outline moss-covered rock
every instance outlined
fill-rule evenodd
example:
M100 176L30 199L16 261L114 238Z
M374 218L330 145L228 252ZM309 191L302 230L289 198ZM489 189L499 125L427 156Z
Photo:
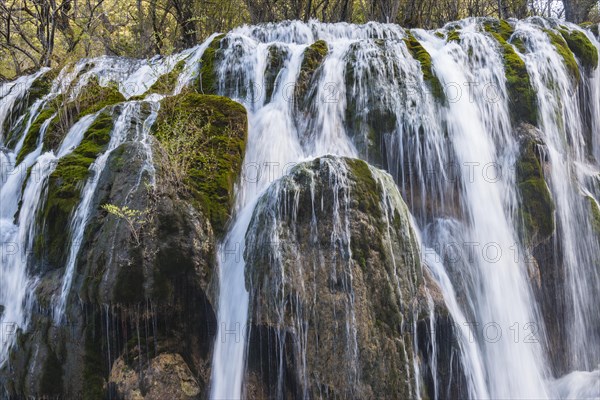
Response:
M453 29L449 31L446 38L447 42L460 42L460 31L456 29Z
M555 228L554 212L555 208L551 193L544 179L540 151L543 145L540 140L535 128L527 124L521 124L517 131L521 146L520 155L516 165L516 179L521 198L520 215L524 223L524 228L527 242L532 245L536 245L548 239L553 235Z
M182 60L177 63L170 72L160 76L157 80L148 90L145 94L146 95L152 94L156 93L165 95L172 94L177 84L179 76L185 66L185 61Z
M26 156L30 153L35 150L39 143L40 138L40 134L42 126L49 118L53 117L56 112L53 108L44 108L32 123L23 142L23 146L17 156L16 161L17 164L20 164Z
M364 161L326 156L296 166L288 175L274 183L259 200L246 235L246 283L250 290L251 338L253 352L249 356L248 375L257 393L269 393L261 398L286 397L286 393L305 393L308 398L318 397L325 389L332 398L410 399L409 379L416 357L413 353L412 338L406 328L412 325L419 285L423 284L419 254L414 234L411 230L407 210L390 176L367 165ZM286 378L282 385L270 385L269 375L285 374ZM340 362L352 368L341 375L336 367ZM354 329L348 330L349 323Z
M579 82L580 76L579 69L573 53L569 47L569 46L561 34L548 29L545 31L556 50L563 60L568 72L573 78L575 81Z
M318 40L306 48L303 55L303 59L298 77L296 82L295 91L295 97L298 101L302 102L308 93L312 81L316 72L323 62L328 53L329 49L327 43L323 40Z
M514 29L507 20L499 20L495 19L493 20L486 20L483 24L485 31L498 35L503 41L508 42L513 34L514 33Z
M14 148L15 144L19 141L23 134L30 117L28 110L35 102L49 93L51 89L53 80L56 78L57 70L51 70L44 73L39 77L33 81L29 89L21 99L17 99L14 105L4 120L1 129L5 136L4 141L4 145L8 148Z
M217 94L218 85L216 73L216 67L215 65L218 60L218 53L221 46L221 41L226 35L222 34L215 37L202 55L200 63L201 63L200 72L198 79L198 88L200 93L209 94Z
M590 196L586 196L590 210L592 218L591 219L592 227L597 234L600 234L600 208L597 201L592 197Z
M116 84L105 87L100 85L98 79L94 76L89 79L87 84L82 88L79 94L72 104L67 104L67 107L74 107L77 111L78 119L86 115L99 111L105 107L125 101L124 96L120 93Z
M271 45L269 48L269 55L267 60L267 64L265 68L264 81L265 79L265 102L269 102L275 89L276 80L278 76L284 65L286 56L286 48L275 45Z
M33 82L28 92L28 105L30 105L50 92L54 79L58 76L59 70L53 69L44 74Z
M73 152L59 160L56 168L49 178L47 197L40 216L45 233L36 240L35 251L38 257L45 260L46 267L51 269L62 267L66 260L67 255L70 217L81 198L81 191L90 173L89 168L99 154L103 151L110 140L110 134L113 127L113 119L111 114L107 111L99 115L84 135L82 142Z
M585 34L583 32L575 30L570 31L565 29L559 29L560 32L571 50L579 60L582 66L589 69L594 69L598 67L598 50Z
M67 101L67 96L59 96L49 102L46 107L58 114L50 124L43 140L43 151L56 150L72 126L82 117L99 111L106 107L125 101L125 99L116 86L112 85L105 87L101 86L97 78L94 76L89 78L88 83L80 89L79 95L73 100Z
M57 356L54 352L50 350L43 367L40 384L40 392L49 398L61 395L63 386L62 379L62 365Z
M500 45L503 55L503 60L505 71L507 89L509 97L509 104L511 117L515 123L524 122L532 124L536 124L538 119L537 100L536 94L532 87L529 75L524 61L515 51L512 45L507 41L511 39L513 31L512 26L505 21L501 20L484 24L485 30L493 36Z
M169 165L165 169L172 179L180 182L182 190L188 191L209 219L216 232L223 233L230 215L230 211L234 199L233 187L240 174L247 137L247 121L246 110L242 105L224 97L190 93L163 99L155 127L155 135L167 152Z
M432 67L430 54L426 51L417 39L411 33L404 40L409 51L416 60L421 64L421 68L425 82L429 84L432 94L436 99L441 100L445 99L443 88L439 80L434 73Z

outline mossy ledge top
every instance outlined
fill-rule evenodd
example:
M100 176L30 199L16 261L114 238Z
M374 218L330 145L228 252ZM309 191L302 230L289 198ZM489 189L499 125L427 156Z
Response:
M240 176L247 138L247 118L246 109L240 104L228 98L214 95L206 95L195 93L183 93L179 95L163 99L155 126L155 135L163 148L169 161L163 168L162 175L167 180L183 175L184 190L209 219L215 232L220 236L225 232L227 223L231 215L231 209L234 199L234 185Z

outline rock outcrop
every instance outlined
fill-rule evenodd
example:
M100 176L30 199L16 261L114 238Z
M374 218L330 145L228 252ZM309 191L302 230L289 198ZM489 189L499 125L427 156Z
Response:
M250 291L251 321L250 348L247 393L252 398L296 398L309 397L395 399L416 397L414 364L420 356L413 354L413 336L419 312L418 298L425 285L416 238L411 226L408 212L390 176L359 160L327 156L298 165L289 175L272 185L259 201L246 237L246 280Z
M107 106L84 137L83 143L71 154L87 164L61 168L62 159L50 181L46 199L39 216L39 226L53 229L54 235L41 235L31 265L36 265L39 282L36 286L34 310L28 331L18 333L17 345L12 349L10 364L0 372L0 379L12 397L100 399L112 396L125 399L197 399L205 396L209 377L212 346L216 332L215 300L216 258L215 242L226 225L233 196L233 188L241 169L247 133L246 113L242 106L225 98L188 93L166 99L157 113L152 135L145 144L136 136L152 110L150 103L139 103L130 123L124 142L110 153L100 176L90 177L88 167L105 148L116 119L123 113L122 105ZM79 203L83 184L91 178L99 180L90 206L90 213L78 256L63 321L54 321L54 306L60 294L65 261L72 245L69 230L69 218ZM183 152L182 145L203 144ZM174 135L184 128L185 140ZM207 157L212 169L206 170ZM148 160L150 147L153 160Z

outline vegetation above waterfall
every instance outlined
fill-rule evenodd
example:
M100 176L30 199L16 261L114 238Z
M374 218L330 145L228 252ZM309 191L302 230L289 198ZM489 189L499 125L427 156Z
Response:
M56 67L81 58L109 55L142 58L159 54L164 56L185 48L190 48L214 32L224 32L241 25L290 20L363 23L370 21L396 23L408 28L438 28L451 21L469 17L486 16L523 19L529 16L562 16L575 23L587 22L592 25L600 23L600 17L597 2L571 0L553 1L547 0L532 2L525 0L472 0L467 3L439 2L435 0L416 1L402 0L335 0L317 3L307 0L270 3L263 0L227 0L219 2L210 2L206 0L158 0L141 4L132 0L98 0L83 4L74 4L72 0L38 3L34 0L9 0L0 9L0 81L45 66Z

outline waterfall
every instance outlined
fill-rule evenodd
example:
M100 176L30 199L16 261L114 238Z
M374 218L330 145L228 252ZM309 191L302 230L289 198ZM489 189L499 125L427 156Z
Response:
M80 248L84 241L83 237L91 211L91 205L101 175L112 152L128 139L133 139L142 143L146 144L151 124L142 124L141 135L137 135L132 138L128 134L132 132L137 133L135 127L139 123L137 119L141 114L141 104L137 102L128 102L123 107L115 122L106 151L95 160L90 167L91 175L82 190L83 196L71 219L71 224L69 228L71 233L71 241L63 280L60 295L56 301L54 312L54 319L59 324L63 318L72 283L75 266ZM147 159L151 160L151 150L150 146L144 146L147 152ZM153 113L147 118L155 118L157 114ZM67 137L62 144L68 143ZM141 184L139 179L137 185ZM59 157L61 152L59 149Z
M567 329L565 345L569 348L569 368L582 370L597 369L600 358L600 333L592 326L597 326L600 316L597 305L600 300L600 273L595 256L600 250L590 216L590 201L597 201L599 193L596 188L597 162L594 145L598 137L598 125L600 118L598 111L598 67L591 75L583 74L579 89L547 36L539 30L519 23L517 34L524 36L529 51L524 57L536 90L541 119L540 126L549 156L549 183L556 206L556 217L559 232L556 239L562 258L557 261L564 265L566 282L564 295L567 300L564 311ZM587 132L584 123L584 111L578 102L580 91L589 91L589 97L585 97L590 107L593 120L591 131ZM598 41L589 33L588 38L598 47ZM545 28L550 28L551 24L545 23ZM592 138L586 139L586 134L591 134ZM546 57L539 57L542 52ZM589 158L593 153L594 159Z
M395 225L391 222L402 198L408 206L410 229L418 234L422 267L439 289L456 337L457 361L466 382L465 395L473 399L502 398L543 399L596 396L600 355L600 272L597 258L600 253L600 70L590 53L576 46L587 45L600 49L597 36L578 26L556 20L536 18L506 21L478 18L450 23L440 29L428 31L372 22L362 25L291 21L239 27L223 35L213 34L196 47L168 56L143 60L103 57L82 60L55 74L47 69L0 85L0 327L0 367L6 364L19 332L27 332L43 267L34 255L46 222L40 220L53 174L62 161L73 157L98 119L107 118L111 126L108 140L86 165L88 173L76 188L79 195L68 217L64 265L57 267L58 287L49 311L56 325L64 324L75 295L79 258L85 243L88 224L96 211L99 180L115 150L129 141L140 143L145 154L137 185L146 177L156 186L152 131L163 99L189 91L210 92L201 83L208 67L213 67L216 94L238 101L246 108L249 128L243 169L235 188L235 202L226 231L216 246L216 338L208 357L213 357L206 392L214 400L249 398L248 359L253 286L248 261L260 240L250 228L257 214L272 209L273 224L285 224L283 216L293 217L300 207L294 174L316 159L331 172L328 183L336 188L334 199L315 198L316 178L308 171L312 212L332 200L331 251L350 254L347 205L362 200L352 191L341 159L363 159L381 191L385 245L389 247L390 278L398 289L403 285L394 256ZM449 392L440 376L442 344L431 334L429 349L419 349L418 337L403 341L403 366L411 398L444 398ZM48 133L68 114L54 103L69 104L82 98L89 84L116 91L119 100L92 111L70 122L59 142L49 147ZM296 376L301 397L308 398L310 381L315 378L306 355L306 310L293 306L298 341L293 350L286 349L281 331L275 355L291 350L298 356ZM360 358L353 292L344 310L345 364ZM420 317L432 333L437 327L433 294L425 293L424 315L402 315L402 326L409 323L416 336ZM350 383L347 393L355 394L362 377L358 365L339 365ZM285 398L284 360L280 357L274 397ZM161 76L177 72L169 91L149 93ZM270 288L283 310L283 277ZM313 241L320 228L316 216L310 227ZM428 370L434 385L427 388L422 378ZM34 96L46 78L47 94ZM346 284L351 287L354 277L348 268ZM537 213L531 207L546 207Z
M522 237L518 210L521 199L516 187L515 166L520 152L515 130L501 44L486 28L486 20L471 19L431 32L415 30L410 32L431 57L431 72L444 90L437 94L430 77L418 71L428 67L403 43L409 34L396 26L373 24L363 26L291 23L239 28L228 34L219 67L219 92L245 104L250 112L249 148L245 165L269 164L280 166L329 153L360 156L383 164L394 174L416 217L417 229L425 229L424 246L432 249L441 244L429 240L460 238L462 261L448 264L425 257L440 286L460 332L463 365L469 377L469 394L474 398L546 398L556 396L547 354L545 328L530 280L530 271L524 255L531 253ZM586 162L582 138L554 143L563 154L575 151L579 158L560 163L551 161L551 187L564 230L579 226L571 221L582 221L588 244L569 245L578 256L564 253L571 283L567 286L577 328L569 345L597 361L598 357L585 350L596 340L588 329L598 323L597 313L591 308L598 288L591 258L598 240L590 233L591 221L579 188L557 189L552 182L565 185L574 180L564 175L576 163L585 163L587 175L577 181L591 181L590 172L598 169ZM578 98L544 29L557 28L534 21L517 23L507 45L523 58L539 100L540 126L545 135L553 134L551 124L561 124L546 104L548 90L558 90L565 103L557 103L566 114L562 128L581 136ZM212 379L212 398L242 397L245 340L237 342L236 356L223 350L224 330L220 330L217 338ZM297 87L302 76L297 70L306 45L322 39L329 48L303 99L288 95L289 105L275 95L270 101L264 98L265 70L276 75L275 91L292 82L288 87ZM240 265L236 275L225 271L220 281L228 286L219 299L233 307L247 309L247 293L240 276L244 268ZM239 312L234 319L220 308L220 329L247 322L247 311ZM280 71L270 71L267 48L277 48L286 56ZM588 99L597 106L597 68L591 78L582 72L583 85L591 87ZM249 190L247 181L237 193L251 208L260 190ZM436 223L449 217L461 219L451 224L455 231L451 236L434 231L448 225ZM572 198L561 202L557 190L578 197L579 215L573 215ZM369 125L381 128L382 150L373 145ZM547 48L538 47L525 31L546 41ZM239 223L247 224L249 216L245 210L237 216ZM244 243L236 222L233 230L237 242ZM562 240L574 240L582 235L566 232ZM451 286L465 292L459 303ZM511 42L515 37L522 38L526 50ZM594 369L593 363L581 363L575 368ZM540 73L555 80L540 83ZM454 32L460 32L460 39L449 39ZM593 124L598 124L597 113L592 112ZM595 186L584 191L593 196ZM241 286L232 291L232 281ZM560 29L579 30L572 25ZM590 40L598 47L597 41L588 33ZM251 189L264 187L254 182ZM260 144L258 155L253 144ZM384 116L392 121L385 126ZM553 142L544 137L549 148ZM268 171L273 179L279 176Z

